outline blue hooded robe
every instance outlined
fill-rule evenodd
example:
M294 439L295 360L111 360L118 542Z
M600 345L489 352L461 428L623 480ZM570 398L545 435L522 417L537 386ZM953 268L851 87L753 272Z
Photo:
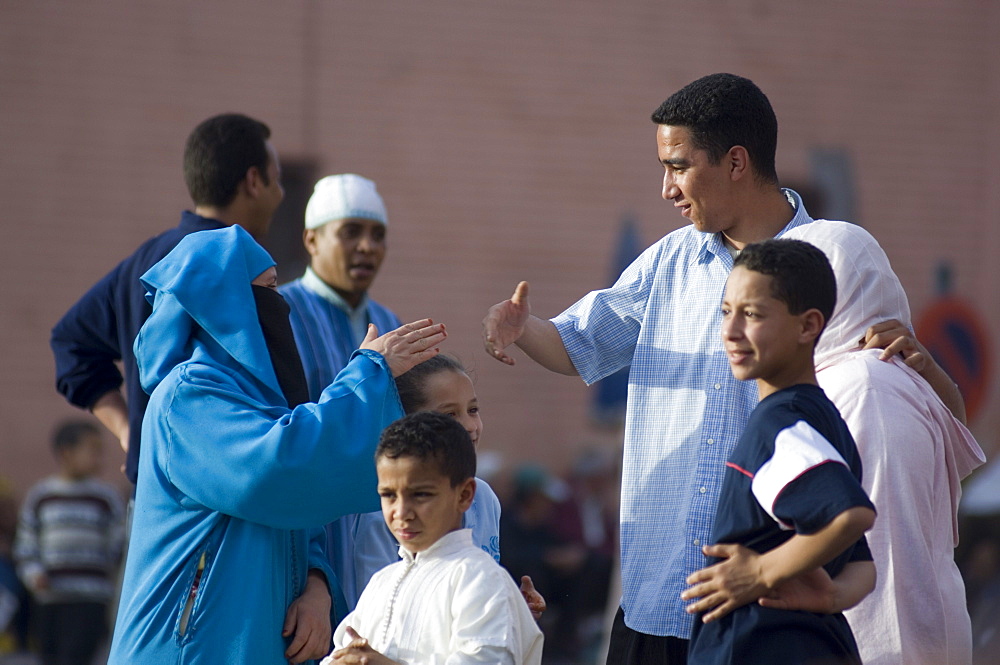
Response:
M281 636L287 608L304 591L308 569L318 569L334 581L323 551L323 525L343 515L378 509L373 453L383 427L403 415L393 378L381 354L360 350L317 401L289 409L276 377L257 315L250 282L275 262L240 226L190 234L142 277L154 309L134 343L142 385L152 395L143 423L135 511L119 611L109 661L113 665L205 664L282 665L288 640ZM203 571L196 575L204 554Z

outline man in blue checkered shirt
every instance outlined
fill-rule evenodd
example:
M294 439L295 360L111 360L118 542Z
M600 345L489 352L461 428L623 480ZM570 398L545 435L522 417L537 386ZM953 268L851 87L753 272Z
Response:
M754 383L734 380L720 341L720 304L734 256L747 244L782 235L786 230L812 222L797 192L780 188L775 169L777 122L767 97L750 80L729 74L714 74L692 82L667 99L653 114L658 155L664 170L662 196L692 223L665 236L639 256L609 289L592 292L554 319L546 320L530 315L527 282L520 282L512 298L492 307L483 322L486 350L510 366L515 360L503 350L513 342L532 359L552 371L580 377L589 384L630 366L621 501L622 600L612 631L608 663L684 663L692 622L680 598L688 575L706 564L701 547L709 542L725 464L757 401ZM898 352L919 359L923 350L905 328L888 321L868 344L887 347L885 356Z

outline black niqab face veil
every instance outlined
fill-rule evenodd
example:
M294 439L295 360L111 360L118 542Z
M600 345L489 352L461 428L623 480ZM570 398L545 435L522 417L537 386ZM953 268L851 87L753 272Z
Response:
M281 295L272 288L252 284L253 293L258 317L274 370L280 387L290 408L310 401L306 378L289 319L290 307Z

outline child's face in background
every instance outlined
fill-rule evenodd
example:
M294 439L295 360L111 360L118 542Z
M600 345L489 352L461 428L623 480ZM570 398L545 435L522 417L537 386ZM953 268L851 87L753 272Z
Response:
M392 533L402 547L413 553L424 551L447 533L461 528L463 515L471 504L475 491L475 480L471 477L454 487L433 461L426 461L408 455L393 459L384 456L377 459L378 488L384 520Z
M63 475L73 479L81 479L96 476L100 472L103 453L103 443L99 435L87 433L83 435L76 445L70 448L62 450L59 454L59 458Z
M791 315L786 304L772 296L772 277L738 266L731 273L727 283L723 304L722 338L733 375L740 380L757 379L761 398L777 390L796 383L802 373L803 315ZM808 349L808 364L811 368L811 345Z
M423 393L425 400L418 410L435 412L449 415L459 421L469 434L474 445L477 445L483 429L477 397L471 379L463 372L444 370L430 376L424 382Z

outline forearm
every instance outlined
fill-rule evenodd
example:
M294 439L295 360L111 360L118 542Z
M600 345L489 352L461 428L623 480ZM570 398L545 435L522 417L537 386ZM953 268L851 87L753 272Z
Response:
M962 424L967 424L967 416L963 397L957 385L938 363L929 357L923 369L920 373L949 410Z
M824 565L860 538L874 524L875 514L871 509L863 507L853 507L841 513L823 528L812 534L795 536L782 545L760 556L759 563L759 580L769 590L774 589L783 582L805 572Z
M127 405L120 389L116 389L107 392L96 400L91 407L92 414L118 438L122 449L128 452L129 426Z
M315 595L316 598L323 598L329 603L330 599L329 586L325 571L317 568L312 568L308 571L306 585L302 595Z
M833 581L835 589L831 612L841 612L855 606L874 590L877 578L876 567L872 561L854 561L848 563Z
M958 420L967 425L964 399L958 387L922 344L914 336L908 325L895 319L873 325L865 332L864 349L878 348L882 349L881 360L887 360L898 355L902 357L905 363L920 374L928 383L946 406Z
M531 315L528 320L520 337L515 344L533 360L547 369L554 372L570 376L577 376L578 372L571 361L559 332L551 321Z

